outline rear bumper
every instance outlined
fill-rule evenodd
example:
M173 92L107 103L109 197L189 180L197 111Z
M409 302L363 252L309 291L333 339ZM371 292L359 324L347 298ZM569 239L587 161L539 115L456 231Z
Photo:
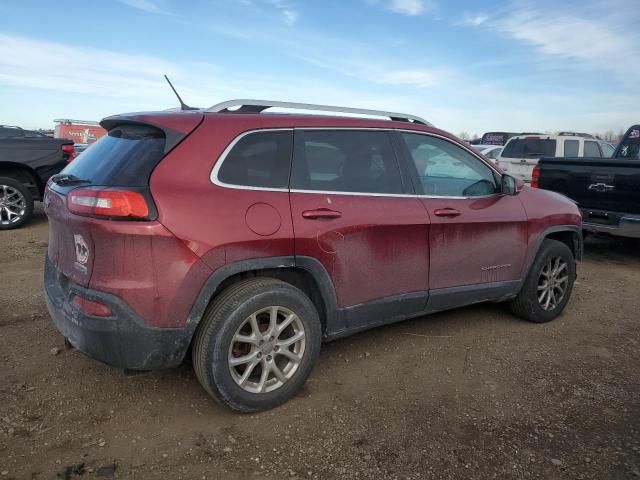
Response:
M617 236L636 238L640 238L640 215L633 215L620 213L616 212L598 211L591 209L581 209L583 217L583 229L588 231L606 233ZM600 221L594 221L595 217Z
M134 370L151 370L178 366L183 360L189 346L193 332L190 328L175 329L150 327L132 309L116 296L82 287L76 284L59 272L46 255L45 266L45 295L48 309L51 317L58 330L75 348L93 358L109 365ZM99 317L88 315L73 305L71 301L75 293L103 303L111 308L113 315L109 317Z

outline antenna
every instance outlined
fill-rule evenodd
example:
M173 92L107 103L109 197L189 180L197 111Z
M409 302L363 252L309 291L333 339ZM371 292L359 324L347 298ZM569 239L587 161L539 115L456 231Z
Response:
M164 77L178 99L180 103L181 110L198 110L198 108L187 106L189 105L185 104L180 96L167 76L168 75L164 75Z

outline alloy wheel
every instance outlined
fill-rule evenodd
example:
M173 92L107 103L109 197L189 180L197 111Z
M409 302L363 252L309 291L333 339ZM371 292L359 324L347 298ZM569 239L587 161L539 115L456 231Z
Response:
M23 194L17 189L8 185L0 185L0 225L4 226L14 224L22 219L27 209L27 202Z
M228 363L232 378L238 386L249 393L264 393L271 392L281 387L294 376L304 356L306 345L306 337L303 323L293 311L281 306L270 306L254 313L245 319L235 333L228 352Z
M554 310L562 301L566 293L569 282L569 278L568 273L569 271L567 262L562 257L555 257L550 259L544 264L539 277L537 291L539 304L545 311Z

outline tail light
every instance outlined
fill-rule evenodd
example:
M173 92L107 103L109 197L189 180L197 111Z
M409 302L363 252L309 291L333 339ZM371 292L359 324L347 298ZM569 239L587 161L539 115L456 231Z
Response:
M88 299L77 294L75 294L72 300L72 304L79 309L85 313L92 316L104 317L108 317L113 315L112 310L106 305L98 301Z
M149 217L150 209L146 199L140 192L128 190L112 189L82 188L78 188L71 191L67 197L67 208L73 213L81 215L117 218L140 219L146 219Z
M72 144L64 144L66 145L62 145L63 157L67 163L70 163L75 157L75 152L74 145Z
M536 165L533 170L532 175L531 187L534 188L539 188L540 166Z

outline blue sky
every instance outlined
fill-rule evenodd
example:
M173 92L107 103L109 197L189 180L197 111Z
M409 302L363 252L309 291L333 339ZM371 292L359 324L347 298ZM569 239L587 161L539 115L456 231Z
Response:
M625 129L640 118L640 5L637 1L465 0L140 0L14 1L0 0L0 123L50 128L54 118L99 119L113 113L174 107L177 102L161 76L168 74L188 104L205 107L230 98L259 98L333 104L407 112L425 117L437 126L453 132L576 130L590 132Z

